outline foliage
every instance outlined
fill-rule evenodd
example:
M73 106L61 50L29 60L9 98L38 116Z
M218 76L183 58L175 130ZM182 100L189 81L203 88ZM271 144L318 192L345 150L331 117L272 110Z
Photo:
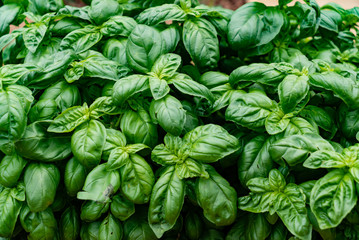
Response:
M2 0L0 7L0 237L18 239L197 239L358 239L359 130L358 37L359 8L345 10L335 3L319 7L315 0L309 0L288 6L291 0L279 0L279 6L270 7L256 2L246 4L235 11L202 5L195 0L93 0L81 8L64 5L61 0ZM10 32L10 25L18 25L24 21L26 26Z

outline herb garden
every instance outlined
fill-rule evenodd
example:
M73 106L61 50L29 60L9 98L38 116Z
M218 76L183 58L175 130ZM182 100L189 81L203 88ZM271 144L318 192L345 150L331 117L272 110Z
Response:
M149 240L162 239L193 240L295 240L328 240L359 239L359 100L358 37L359 7L344 9L335 3L319 7L315 0L295 3L289 0L279 0L278 6L270 7L258 2L248 3L236 10L201 5L195 0L91 0L83 7L65 6L61 0L1 0L0 8L0 239L80 239Z

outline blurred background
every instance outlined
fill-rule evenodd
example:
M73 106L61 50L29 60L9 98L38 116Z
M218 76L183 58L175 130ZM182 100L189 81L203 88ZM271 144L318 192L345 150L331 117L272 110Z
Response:
M199 0L201 3L206 4L211 6L216 5L220 5L226 8L232 9L236 9L240 6L247 2L257 1L260 2L264 3L267 5L276 5L278 4L278 0ZM321 6L326 4L330 2L334 2L339 4L346 9L351 8L356 6L359 7L359 0L317 0L318 4ZM68 4L75 6L81 6L83 5L82 0L65 0L65 3ZM295 2L294 0L293 3Z

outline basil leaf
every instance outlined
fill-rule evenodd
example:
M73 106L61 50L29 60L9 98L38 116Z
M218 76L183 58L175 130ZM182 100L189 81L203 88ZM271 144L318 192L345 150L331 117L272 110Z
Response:
M111 206L110 204L111 209L111 213L117 218L121 221L125 221L135 213L135 206L133 202L125 198L120 194L116 194L112 199Z
M186 49L190 55L194 63L200 68L215 68L219 59L219 42L217 36L217 32L213 25L208 21L202 18L190 18L185 21L183 28L183 42Z
M215 162L233 153L239 149L239 143L238 139L228 133L225 129L218 125L210 124L206 124L208 125L200 126L189 132L183 137L184 143L189 146L189 157L202 162L208 163Z
M74 206L69 206L63 213L61 217L59 226L60 230L60 235L62 239L67 240L71 239L75 239L79 237L80 229L80 219L78 214Z
M16 185L27 163L26 159L25 161L20 155L16 154L10 155L8 155L3 158L0 163L0 184L5 187L12 187Z
M235 221L236 217L237 210L237 206L236 202L237 196L236 192L225 179L216 172L213 167L208 166L210 165L206 165L206 170L209 174L209 178L197 178L195 186L196 195L198 204L203 208L203 213L207 220L213 223L217 226L226 226L231 224Z
M128 143L142 143L148 146L153 147L157 144L158 138L157 128L155 124L151 120L150 115L144 109L140 109L136 112L131 110L127 110L121 118L120 127L122 131L125 135Z
M154 28L144 25L138 24L131 33L129 37L128 42L126 46L126 51L128 64L135 70L141 73L146 73L150 71L153 65L156 60L163 52L163 44L161 36L159 32Z
M69 135L49 133L46 129L48 128L49 124L45 122L35 122L29 125L28 125L23 136L20 140L16 142L15 146L18 153L27 158L33 160L46 162L57 161L65 159L71 155L71 144Z
M319 227L322 229L332 228L337 226L347 215L351 211L355 205L357 200L357 193L355 189L355 183L351 175L347 173L342 169L338 169L330 172L316 182L311 192L310 205L311 209L315 216L318 221Z
M72 49L77 53L81 53L91 48L92 47L101 40L103 35L98 27L89 25L82 29L79 29L71 32L63 38L60 46L62 50L68 49Z
M154 121L157 121L162 128L168 132L176 136L181 134L183 130L185 122L186 115L182 105L180 101L173 97L168 95L158 100L152 101L150 109L151 117Z
M179 179L175 171L175 167L169 167L164 171L163 171L160 177L155 184L152 191L150 203L148 213L148 218L149 224L155 234L159 238L167 231L171 229L175 224L180 213L184 202L185 190L185 184L183 180Z
M102 123L96 120L91 120L87 123L85 123L75 131L71 138L71 148L74 155L78 160L82 164L88 168L92 168L100 163L101 159L102 152L104 148L106 137L106 130Z
M120 168L120 173L122 182L121 183L121 190L125 197L136 204L142 204L148 202L150 198L151 193L155 180L153 172L150 165L138 154L131 154L128 159L127 164Z
M108 171L105 164L101 164L94 168L87 176L83 187L83 191L77 192L77 198L83 200L90 200L99 202L106 203L110 201L110 197L115 193L116 193L120 186L120 174L116 171Z
M109 214L102 222L99 229L99 239L114 239L112 240L122 239L123 235L123 232L121 224L112 214Z
M175 21L184 21L186 16L186 12L177 5L175 4L163 4L163 5L156 7L149 8L145 10L138 16L137 21L142 24L151 25L156 25L163 22L170 20Z
M29 208L32 212L40 212L45 210L50 205L54 202L56 191L60 181L60 172L57 167L51 164L45 164L41 163L39 164L35 163L31 163L25 170L24 179L26 195L26 201Z
M76 127L87 121L89 118L89 110L87 104L82 105L84 106L77 106L66 109L63 113L56 117L51 123L48 129L49 132L53 132L60 133L69 132L73 131Z
M65 167L64 176L64 182L67 194L72 197L76 196L79 191L83 188L85 180L86 180L87 172L86 168L82 165L80 163L75 157L72 157L67 163Z

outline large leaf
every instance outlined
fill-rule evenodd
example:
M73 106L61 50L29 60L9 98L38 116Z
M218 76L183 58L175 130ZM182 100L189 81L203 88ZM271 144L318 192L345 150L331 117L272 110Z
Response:
M19 183L19 187L11 189L9 188L4 189L0 194L0 236L5 238L9 237L10 238L15 228L16 222L23 204L22 202L25 200L25 189L23 185Z
M214 26L208 21L203 18L190 18L185 21L183 28L183 42L193 61L199 68L215 68L219 59L219 42L217 36L217 32Z
M329 172L327 175L326 175L317 181L313 188L311 192L310 203L311 209L317 219L320 228L325 229L332 228L338 226L341 222L354 207L357 201L358 196L355 187L355 182L350 174L340 169Z
M24 136L20 140L16 142L16 149L22 156L32 160L48 162L53 161L63 160L71 155L71 136L64 134L57 134L46 132L49 124L45 122L36 122L27 126Z
M60 181L60 173L57 167L51 164L45 164L41 163L39 164L35 163L31 163L27 168L24 175L24 180L26 192L26 201L28 206L32 212L40 212L45 210L50 205L54 202L56 191Z
M180 101L173 97L168 95L163 98L159 100L152 101L150 109L151 118L155 121L158 122L161 127L169 133L177 136L180 135L183 130L186 118L185 111Z
M203 213L206 218L217 226L226 226L231 224L235 221L236 217L237 209L237 194L234 188L221 176L217 173L213 167L206 165L206 170L210 176L207 178L197 178L195 188L197 199L198 204L203 208Z
M164 233L172 228L175 224L179 216L184 202L185 190L185 184L183 180L179 179L175 171L175 167L171 166L164 170L154 186L151 197L148 213L148 219L150 226L158 238L161 238Z
M99 164L101 160L102 151L103 151L106 139L106 130L102 123L96 120L91 120L87 123L85 123L79 128L74 133L71 138L71 148L74 155L80 163L89 168L92 168Z
M249 3L238 9L234 12L228 25L228 39L230 44L233 48L238 50L247 48L254 47L266 44L275 38L279 33L284 23L284 14L278 8L270 7L266 7L263 3L254 2L253 3Z
M229 134L225 129L218 125L210 124L206 124L208 125L200 126L189 132L185 135L183 139L185 144L189 145L189 157L202 162L209 163L217 161L233 153L239 149L239 142L237 138Z
M155 28L144 25L139 24L135 28L130 35L128 42L126 46L126 51L128 64L135 70L142 73L146 73L150 71L154 63L158 57L162 54L163 49L163 43L162 38L158 30L155 29Z
M90 200L105 203L110 201L110 197L115 193L116 193L120 186L120 176L118 171L108 171L105 164L101 164L94 168L87 176L84 184L83 191L77 192L77 198L83 200Z
M76 53L80 53L85 51L89 49L102 39L102 34L99 28L95 26L89 25L84 28L73 31L63 38L61 44L61 49L73 49Z
M128 159L127 163L122 167L120 169L121 181L121 188L122 192L126 198L137 204L141 204L145 203L149 201L153 185L155 180L153 172L150 165L138 154L131 154Z
M359 87L352 79L344 77L336 73L327 71L329 72L311 74L309 82L313 86L332 91L334 94L336 96L343 100L348 106L349 108L353 109L359 107Z
M186 16L186 15L185 11L175 4L163 4L163 5L146 9L138 16L137 21L142 24L151 25L156 25L163 22L170 20L175 21L184 21Z
M10 155L14 148L14 142L20 139L23 135L25 131L26 125L26 118L24 106L22 105L20 99L12 92L8 92L0 89L0 102L2 103L0 106L0 149L5 153Z

